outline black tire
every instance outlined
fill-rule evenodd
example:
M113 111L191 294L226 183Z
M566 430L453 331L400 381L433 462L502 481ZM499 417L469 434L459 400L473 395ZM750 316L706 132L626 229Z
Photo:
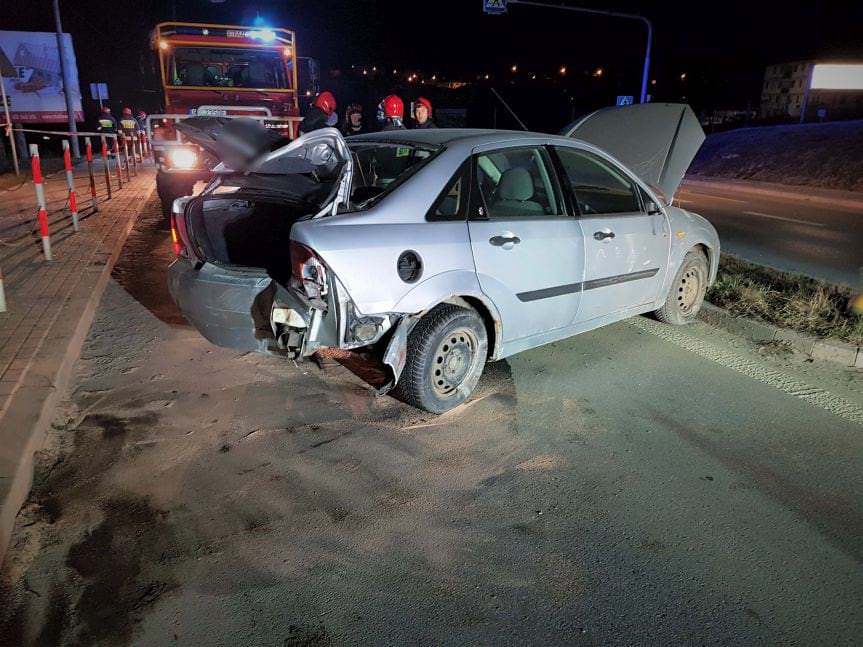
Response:
M684 325L692 323L697 317L699 311L704 301L709 277L709 269L708 260L702 252L697 250L691 250L686 254L676 275L671 285L664 305L654 312L657 319L662 322L674 325Z
M408 337L406 363L394 392L395 396L413 406L437 414L443 413L466 401L472 393L481 376L487 359L488 343L485 326L479 315L473 310L450 304L441 304L433 309L418 322Z

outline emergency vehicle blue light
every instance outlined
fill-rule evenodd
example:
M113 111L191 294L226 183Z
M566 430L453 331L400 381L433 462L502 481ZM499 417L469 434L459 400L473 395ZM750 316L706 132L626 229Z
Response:
M268 28L264 28L257 32L260 39L265 42L271 42L275 40L276 36L275 32Z

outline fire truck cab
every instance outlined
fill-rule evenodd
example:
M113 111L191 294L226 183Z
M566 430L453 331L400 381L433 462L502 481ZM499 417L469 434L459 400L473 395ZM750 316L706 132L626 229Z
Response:
M288 138L294 138L299 121L296 38L294 32L289 29L177 22L165 22L157 25L152 34L152 41L158 60L163 113L148 116L147 127L157 166L157 188L164 212L168 215L173 198L190 194L195 182L208 179L213 161L208 159L204 151L184 138L174 126L178 121L192 116L249 117L263 122L266 127L277 129Z

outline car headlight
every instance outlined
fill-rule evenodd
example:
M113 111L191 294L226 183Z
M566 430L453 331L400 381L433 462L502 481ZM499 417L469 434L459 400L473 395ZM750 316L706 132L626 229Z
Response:
M195 151L187 148L179 148L172 150L169 154L169 160L172 168L185 169L194 168L198 162L198 157Z

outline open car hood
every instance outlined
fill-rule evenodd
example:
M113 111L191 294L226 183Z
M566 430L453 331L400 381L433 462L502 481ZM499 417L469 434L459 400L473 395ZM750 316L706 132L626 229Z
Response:
M648 185L660 191L666 202L670 202L678 188L688 168L705 138L703 130L691 108L685 104L646 103L622 107L612 107L599 110L567 126L561 134L579 139L600 147L624 164Z
M212 170L220 179L219 186L251 189L284 195L288 199L305 202L317 206L317 216L336 211L339 205L347 202L353 166L351 154L340 132L334 128L325 128L308 133L289 143L282 136L251 119L231 118L192 117L177 124L177 129L191 141L217 157L222 162Z

